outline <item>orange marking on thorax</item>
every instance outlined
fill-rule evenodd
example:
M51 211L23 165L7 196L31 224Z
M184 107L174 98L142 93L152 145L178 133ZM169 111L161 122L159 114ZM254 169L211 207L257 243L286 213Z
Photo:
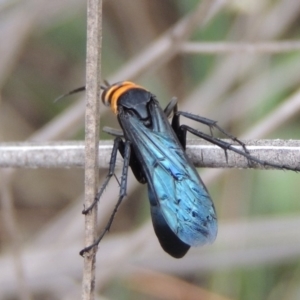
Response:
M117 114L117 104L120 97L126 92L131 89L132 89L136 88L146 90L141 86L137 85L134 83L129 81L125 81L118 85L114 85L111 87L110 87L105 96L105 103L110 103L111 108L114 113Z

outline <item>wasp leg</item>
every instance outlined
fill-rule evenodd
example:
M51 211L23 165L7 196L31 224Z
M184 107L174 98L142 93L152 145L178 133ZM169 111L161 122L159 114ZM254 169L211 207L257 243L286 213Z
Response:
M181 131L180 128L180 114L176 114L178 113L178 103L177 98L172 98L172 99L169 103L164 110L164 112L168 118L173 112L173 117L171 123L171 125L185 151L186 147L186 132Z
M114 174L115 167L116 163L117 155L119 145L122 141L123 140L119 137L115 138L113 147L110 160L109 166L109 170L105 180L103 184L96 195L94 201L89 207L84 209L82 212L83 214L87 214L95 205L99 200L102 194L109 182L111 178Z
M105 126L106 127L103 127L102 131L107 133L116 137L124 137L124 134L122 130L117 129Z
M142 168L141 164L137 158L133 149L132 150L130 158L130 166L134 175L139 182L143 184L147 182L145 175ZM116 129L109 127L105 127L104 126L103 131L114 136L119 137L124 137L124 134L122 130ZM125 143L122 141L120 141L118 148L120 153L124 159L124 155Z
M249 152L244 143L237 138L220 127L217 123L217 121L213 120L203 117L186 112L181 111L177 111L175 115L175 118L178 118L178 121L177 121L179 124L179 117L180 115L185 117L208 126L210 130L211 134L212 137L213 135L213 129L215 128L219 130L220 132L233 141L237 143L243 147L245 153L249 154Z
M229 150L230 150L245 157L248 161L256 163L265 167L268 166L277 169L282 169L295 171L299 171L299 168L295 167L291 167L287 165L282 164L278 164L262 160L251 155L247 152L240 150L231 144L222 140L209 135L195 129L189 126L185 125L181 125L180 130L182 131L182 135L186 135L187 131L209 142L218 146L224 150L226 154L228 149Z
M127 186L127 181L129 164L131 151L131 143L128 141L125 142L124 156L124 160L122 172L120 188L119 197L117 202L108 222L103 231L96 241L94 243L80 251L80 255L82 255L90 250L94 247L98 245L106 233L109 231L115 216L119 207L122 202L123 198L126 196ZM118 141L117 143L115 142L116 145L118 145Z
M167 117L170 117L171 114L177 112L177 107L178 99L175 97L173 97L166 107L165 106L164 112Z
M131 149L131 153L130 158L129 165L131 168L131 170L134 175L136 179L139 183L143 184L147 183L147 180L143 170L143 167L141 163L136 156L134 149ZM123 158L124 160L125 152L125 144L123 141L119 146L119 151Z

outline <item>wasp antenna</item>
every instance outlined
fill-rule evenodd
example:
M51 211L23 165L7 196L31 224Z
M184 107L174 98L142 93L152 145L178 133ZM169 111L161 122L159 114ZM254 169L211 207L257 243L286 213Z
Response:
M104 82L107 88L108 87L110 86L110 84L105 78Z
M108 89L107 88L107 86L102 85L100 86L102 90Z
M54 100L54 104L55 103L62 99L63 98L68 96L79 92L84 91L86 90L85 86L81 87L80 87L73 90L69 92L58 97Z

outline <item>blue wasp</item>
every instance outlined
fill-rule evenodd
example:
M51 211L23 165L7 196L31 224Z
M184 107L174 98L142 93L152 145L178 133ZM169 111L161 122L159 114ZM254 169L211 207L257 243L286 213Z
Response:
M210 196L196 169L185 153L187 131L224 149L227 159L227 150L231 150L246 157L250 163L256 163L280 169L296 170L288 166L265 162L250 155L245 145L240 141L220 128L215 121L182 111L177 110L177 100L173 99L164 110L160 106L155 96L144 88L127 80L103 87L102 100L105 105L110 107L117 117L122 130L121 134L109 128L105 131L115 136L107 177L96 197L94 204L83 212L87 213L100 198L111 177L113 176L116 163L117 154L118 150L124 159L120 187L119 199L105 229L95 243L83 249L80 253L82 255L98 244L105 234L110 228L117 210L126 194L127 177L129 166L138 181L143 184L147 183L153 226L157 237L163 249L170 255L176 258L180 258L184 256L191 246L201 246L208 243L212 243L216 238L218 229L216 212ZM189 126L180 124L180 115L206 125L211 129L216 128L228 137L241 145L242 149L235 148L229 143L199 131ZM172 114L171 124L168 119Z

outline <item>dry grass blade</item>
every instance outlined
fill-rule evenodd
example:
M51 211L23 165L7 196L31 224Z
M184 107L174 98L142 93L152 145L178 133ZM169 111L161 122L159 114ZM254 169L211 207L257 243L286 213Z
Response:
M245 52L249 54L255 54L260 53L271 54L278 53L300 51L300 41L281 41L279 42L245 43L207 43L203 42L199 43L188 42L183 44L182 45L181 51L185 53L192 54L209 54L232 53L236 52L239 53Z

